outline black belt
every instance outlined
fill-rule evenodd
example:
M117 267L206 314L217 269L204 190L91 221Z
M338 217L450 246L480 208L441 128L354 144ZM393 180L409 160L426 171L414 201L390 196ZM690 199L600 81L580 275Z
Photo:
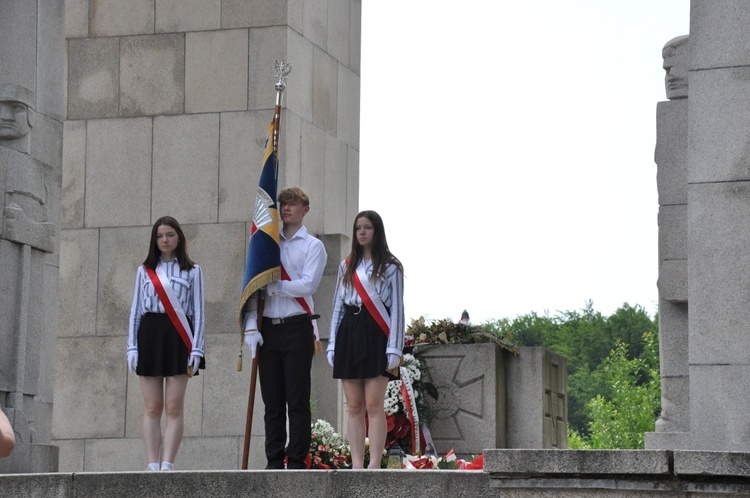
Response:
M350 313L354 315L356 315L360 314L364 306L360 305L346 305L345 303L344 308L345 306L345 311L346 313Z
M278 325L285 324L302 321L311 321L309 320L320 318L320 315L299 314L288 317L277 318L263 317L263 321L272 325Z

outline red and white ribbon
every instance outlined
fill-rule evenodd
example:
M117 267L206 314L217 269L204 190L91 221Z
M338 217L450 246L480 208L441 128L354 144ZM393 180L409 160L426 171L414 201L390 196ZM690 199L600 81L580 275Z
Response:
M186 346L188 350L188 355L192 351L193 335L189 323L180 303L176 296L166 275L161 271L155 271L148 267L144 266L146 272L149 277L164 308L172 323L175 327Z
M388 338L390 332L390 317L372 282L368 278L363 264L360 264L352 276L353 285L364 305L370 314Z
M308 315L312 316L314 313L314 304L310 296L306 296L304 297L296 297L294 298L306 312ZM290 281L292 279L282 263L281 266L281 274L282 280ZM314 336L316 341L319 340L319 333L318 329L317 320L313 319L311 321L312 323Z
M411 378L407 369L404 366L400 367L401 388L401 392L404 402L407 417L411 424L412 428L411 434L412 436L412 446L411 450L413 454L417 454L420 450L419 421L419 417Z

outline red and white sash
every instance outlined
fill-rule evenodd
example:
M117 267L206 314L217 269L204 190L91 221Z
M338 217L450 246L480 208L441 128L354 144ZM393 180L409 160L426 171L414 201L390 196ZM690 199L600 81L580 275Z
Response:
M352 276L352 281L353 285L364 305L386 336L389 337L390 331L390 317L381 299L376 290L374 285L367 276L364 264L359 264Z
M304 297L296 297L294 298L302 307L308 315L313 316L314 304L310 296L306 296ZM282 263L281 266L281 274L282 280L286 280L288 281L293 280ZM319 339L319 333L318 329L317 320L313 319L311 320L315 339L317 342Z
M412 428L411 434L412 438L412 454L421 454L420 441L420 421L413 389L413 380L410 375L408 370L403 366L399 368L400 378L402 382L400 389L406 410L406 414Z
M189 356L192 350L193 338L192 332L187 319L180 303L166 275L161 271L157 272L146 266L144 268L154 287L158 296L164 307L166 312L181 338L187 347Z

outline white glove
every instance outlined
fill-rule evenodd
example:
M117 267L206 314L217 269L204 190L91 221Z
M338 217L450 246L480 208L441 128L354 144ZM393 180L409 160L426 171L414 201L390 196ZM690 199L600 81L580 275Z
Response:
M192 369L193 371L193 375L195 375L198 371L201 360L202 357L198 354L194 353L192 353L189 361L189 365Z
M386 369L391 370L399 366L400 365L401 357L400 355L394 354L390 353L392 354L387 354L388 368Z
M334 365L334 351L330 351L328 352L327 353L327 358L328 362L332 368Z
M254 358L256 357L257 347L263 345L263 338L259 331L246 331L244 334L244 338L245 342L248 346L251 352L251 357Z
M136 369L138 361L138 352L136 351L131 351L127 353L127 362L129 370L132 373L136 373Z

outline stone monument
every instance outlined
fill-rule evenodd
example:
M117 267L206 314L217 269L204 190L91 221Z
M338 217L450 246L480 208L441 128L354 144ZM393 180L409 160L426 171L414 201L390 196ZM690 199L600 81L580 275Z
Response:
M747 2L736 0L721 1L691 0L689 87L687 158L687 275L690 432L690 449L750 452L750 399L746 394L750 386L750 305L750 252L747 247L750 236L750 110L750 30L750 12Z
M655 156L657 167L657 186L659 201L659 245L658 249L659 269L658 283L659 297L659 322L660 362L662 394L661 400L662 412L656 423L655 433L646 433L646 447L651 448L673 449L688 447L690 425L688 359L687 202L688 72L689 37L685 34L668 41L662 50L666 95L669 100L657 103L657 138Z
M58 448L52 445L52 426L59 246L58 242L61 181L63 90L59 77L63 69L63 7L56 3L2 2L0 20L0 205L3 209L0 227L0 344L0 406L7 414L16 435L16 448L9 458L0 460L0 472L48 472L58 470Z
M660 326L663 393L663 411L655 432L647 434L646 448L736 452L750 452L750 402L745 394L750 386L750 335L747 330L750 323L750 252L747 247L750 236L750 159L747 151L750 147L750 54L746 48L750 43L750 12L745 1L716 2L692 0L690 38L678 37L664 47L664 63L669 101L658 104L656 159L660 207L659 222L659 262ZM689 86L679 85L686 59Z

